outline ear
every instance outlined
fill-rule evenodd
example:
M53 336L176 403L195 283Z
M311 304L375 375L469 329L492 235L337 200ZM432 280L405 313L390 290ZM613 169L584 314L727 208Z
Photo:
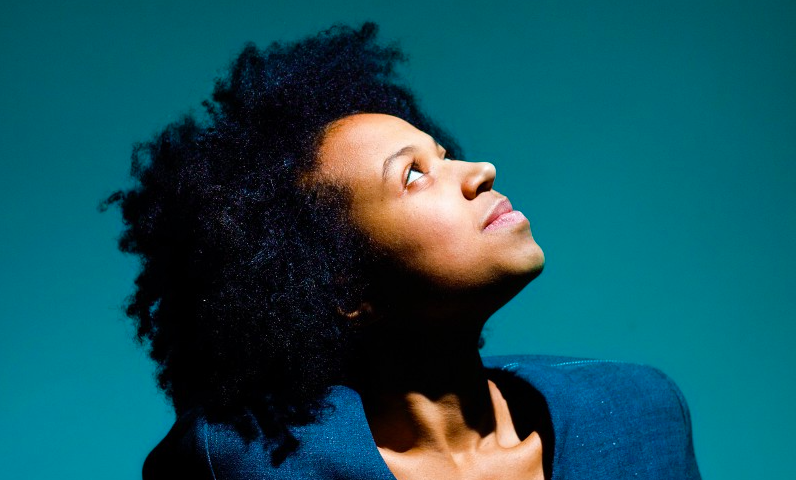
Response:
M337 308L339 314L348 320L357 328L363 328L376 323L379 319L370 302L363 301L358 307L352 311L345 311L340 307Z

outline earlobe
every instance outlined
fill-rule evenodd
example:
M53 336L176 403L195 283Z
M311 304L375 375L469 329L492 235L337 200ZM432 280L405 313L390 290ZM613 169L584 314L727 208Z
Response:
M351 311L346 311L340 307L338 307L338 313L350 322L356 328L363 328L378 322L378 316L369 302L363 301L359 306L359 307Z

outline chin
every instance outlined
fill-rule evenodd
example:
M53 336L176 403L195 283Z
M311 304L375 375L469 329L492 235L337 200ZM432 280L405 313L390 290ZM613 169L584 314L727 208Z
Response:
M534 265L532 269L533 274L533 278L535 278L543 271L545 264L545 256L543 251L538 247L538 252L534 258Z
M526 279L526 283L531 281L537 277L543 271L545 263L545 255L541 248L534 242L531 247L530 251L523 252L522 260L517 262L518 271L517 272L518 276L525 277Z
M524 256L521 262L514 264L514 268L509 270L502 281L498 282L490 289L490 293L497 301L494 310L497 310L510 300L526 287L530 282L540 275L544 268L545 262L544 252L536 245L535 251L530 255Z

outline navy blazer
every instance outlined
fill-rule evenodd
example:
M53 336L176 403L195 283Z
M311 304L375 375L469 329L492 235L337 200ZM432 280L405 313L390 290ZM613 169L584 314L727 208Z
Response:
M688 480L700 478L693 447L690 416L685 400L676 385L658 369L624 362L521 355L483 358L485 366L507 400L513 416L542 411L543 417L524 419L542 434L547 472L551 467L553 480L650 479ZM315 423L294 429L300 444L299 449L277 467L271 465L270 446L262 436L247 444L231 425L210 423L197 410L182 416L162 442L146 458L143 475L145 480L184 478L221 480L266 479L283 480L320 479L395 480L376 447L358 394L350 388L339 386L332 389L329 398L333 408Z

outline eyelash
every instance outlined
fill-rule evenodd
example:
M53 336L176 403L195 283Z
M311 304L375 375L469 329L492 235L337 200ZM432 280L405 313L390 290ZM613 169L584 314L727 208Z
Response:
M427 172L423 172L419 163L415 161L413 161L408 170L404 182L405 186L409 186L412 183L420 178L420 177L410 181L410 178L412 171L415 171L422 174L421 177L427 174ZM451 161L447 156L443 159L446 161Z
M410 178L413 171L420 173L425 176L425 172L422 171L419 164L417 162L413 162L410 166L407 172L406 178L404 180L405 185L407 186L416 181L419 177L415 179L410 181Z

